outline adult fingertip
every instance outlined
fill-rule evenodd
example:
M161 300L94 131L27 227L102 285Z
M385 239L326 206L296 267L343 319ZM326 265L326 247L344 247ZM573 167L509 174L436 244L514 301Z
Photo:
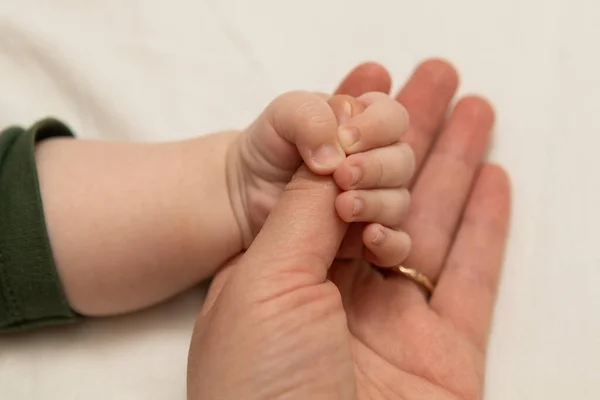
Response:
M365 93L374 91L389 94L391 87L391 77L389 73L382 65L375 62L366 62L359 65L350 71L343 80L336 91L339 94L347 94L353 96L359 96Z
M390 76L386 68L381 64L377 62L373 61L366 61L357 66L352 72L359 73L364 77L379 77L377 78L385 77L389 78Z
M462 109L465 114L469 114L472 119L480 119L488 121L490 125L493 125L495 118L495 111L493 106L487 98L477 94L467 94L462 96L455 106L455 110Z
M450 86L458 87L460 79L458 72L455 66L447 60L442 58L436 57L423 60L415 70L427 74L432 78L432 80L438 83L445 83Z

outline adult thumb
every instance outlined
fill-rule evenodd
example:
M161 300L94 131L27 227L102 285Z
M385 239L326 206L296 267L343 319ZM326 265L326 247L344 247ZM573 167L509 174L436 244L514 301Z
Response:
M244 275L247 283L258 280L266 284L275 283L278 291L285 292L304 286L320 284L326 280L328 270L335 257L347 229L347 224L338 217L334 205L339 189L330 176L318 176L303 165L294 176L279 199L260 232L240 262L240 273Z

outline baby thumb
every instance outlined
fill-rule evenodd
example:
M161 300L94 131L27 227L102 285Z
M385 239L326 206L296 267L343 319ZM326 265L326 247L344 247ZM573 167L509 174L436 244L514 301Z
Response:
M294 176L279 199L259 234L247 251L240 264L240 271L248 281L274 282L277 291L286 292L297 288L321 283L326 280L328 270L336 254L347 229L347 224L338 217L334 205L339 189L330 177L318 176L303 165Z

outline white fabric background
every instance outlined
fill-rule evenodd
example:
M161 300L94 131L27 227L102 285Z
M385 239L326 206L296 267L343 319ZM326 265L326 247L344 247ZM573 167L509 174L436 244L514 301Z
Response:
M600 5L596 0L410 1L306 0L298 2L270 0L150 0L0 0L0 126L14 123L27 124L50 113L67 121L80 136L92 138L158 140L187 137L220 129L244 127L272 97L291 89L331 90L350 67L363 60L378 60L391 69L398 86L420 59L432 55L450 58L463 73L461 92L479 91L494 100L499 116L492 159L505 165L513 176L514 208L511 237L496 314L490 352L486 399L600 399L600 258L598 248L600 185L597 162L600 131L600 54L598 50ZM0 399L185 399L185 363L190 331L202 296L193 292L161 307L137 315L88 323L76 327L0 339Z

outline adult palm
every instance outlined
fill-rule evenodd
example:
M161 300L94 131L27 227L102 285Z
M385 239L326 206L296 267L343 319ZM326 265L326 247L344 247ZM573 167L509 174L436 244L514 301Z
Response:
M460 99L447 121L447 111L458 84L455 70L444 61L430 60L420 65L397 97L411 115L411 128L405 139L414 148L419 172L412 185L413 200L410 213L404 227L412 237L413 249L405 265L425 273L437 285L430 299L415 283L395 274L382 274L359 260L359 253L354 260L336 260L329 269L315 270L315 265L330 264L336 251L322 250L338 247L347 227L334 221L334 211L323 209L324 196L334 198L332 186L321 178L297 179L291 198L305 210L296 214L288 232L301 233L304 247L289 243L285 235L266 234L258 238L255 252L251 247L238 266L229 269L217 278L197 324L190 353L189 386L191 396L229 398L227 392L215 393L225 382L213 385L215 377L226 377L248 398L446 399L474 400L482 397L487 339L509 219L509 184L502 169L483 162L493 122L493 111L485 100L475 97ZM339 88L338 93L357 95L372 90L389 91L390 80L386 71L374 64L365 64L352 71ZM275 252L265 253L270 244L273 248L295 248L282 259L272 259ZM289 217L276 210L263 230L272 230L271 226ZM330 230L323 236L322 226L329 226ZM295 227L310 226L305 232Z
M460 100L446 121L447 110L458 84L457 74L451 66L439 60L430 60L419 66L397 98L407 109L411 118L411 129L405 139L414 149L420 170L412 186L412 208L405 226L413 241L413 250L404 265L420 270L438 284L429 300L414 283L390 274L385 278L362 267L355 260L353 266L334 270L333 279L342 289L349 328L353 335L353 351L356 361L358 381L365 380L372 384L358 386L365 398L438 399L481 399L483 391L486 346L508 228L510 197L508 179L501 168L484 162L494 118L490 105L481 98L470 96ZM373 64L362 66L353 71L342 84L339 91L354 95L379 85L380 90L389 90L387 72Z

